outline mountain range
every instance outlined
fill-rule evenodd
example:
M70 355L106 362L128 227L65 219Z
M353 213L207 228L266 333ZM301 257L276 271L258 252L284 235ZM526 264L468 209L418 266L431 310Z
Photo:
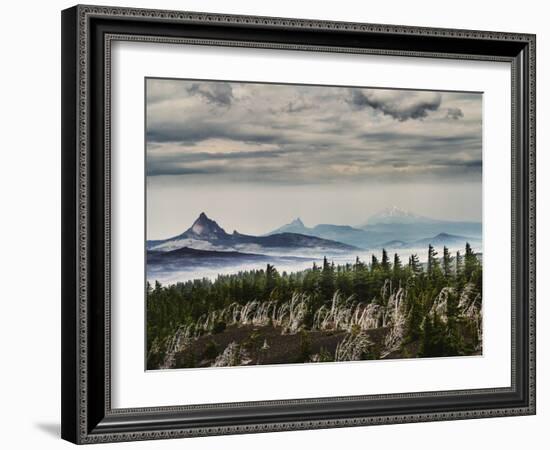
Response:
M481 242L480 239L465 236L453 235L446 233L440 233L437 235L432 237L420 239L412 242L407 242L400 240L394 240L383 243L380 247L387 249L404 249L425 248L429 245L436 247L441 247L445 246L450 247L460 247L464 246L466 241L478 247Z
M147 241L147 249L159 252L167 252L187 247L193 249L209 251L231 251L266 254L289 255L297 252L300 256L304 253L312 252L319 253L347 253L359 250L356 246L310 235L290 232L282 232L261 236L246 235L234 231L231 235L203 212L199 216L188 230L178 235L164 240Z
M422 239L435 240L434 245L455 245L458 238L463 244L466 240L475 241L481 241L482 224L478 222L454 221L440 220L414 214L396 207L391 207L371 216L365 225L354 227L347 225L319 224L313 227L307 227L299 217L267 234L275 234L285 232L297 233L337 241L365 249L374 249L383 247L390 243L394 245L400 244L400 248L419 246Z
M436 246L462 246L467 240L477 245L481 240L481 224L474 222L461 222L445 221L416 215L393 207L372 216L363 228L346 225L320 224L313 227L307 227L300 218L261 236L242 234L236 231L228 233L215 221L202 212L189 228L181 234L162 240L147 240L147 250L155 253L170 252L181 249L198 250L206 252L237 252L250 255L308 256L350 253L371 249L390 248L412 248L425 247L429 244ZM196 252L193 257L199 257Z
M238 268L264 266L269 263L286 271L309 267L311 262L325 257L343 260L354 258L368 251L378 251L382 248L416 252L431 244L436 247L462 248L467 240L475 247L481 245L481 223L441 221L400 211L393 208L372 217L363 228L344 225L320 224L309 228L298 218L267 234L259 236L242 234L236 231L228 233L214 220L210 219L203 211L186 231L167 239L147 241L147 272L150 279L157 279L177 273L192 272L194 276L215 276L221 270L234 270ZM468 234L459 234L464 229Z

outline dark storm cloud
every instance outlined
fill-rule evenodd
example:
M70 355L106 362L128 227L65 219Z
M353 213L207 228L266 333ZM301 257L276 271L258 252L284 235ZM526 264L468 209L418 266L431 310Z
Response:
M289 102L287 108L284 110L288 113L297 113L305 111L311 109L315 108L315 106L302 101L294 102L290 101L292 102Z
M407 94L410 98L412 93L404 91L395 91L385 95L380 95L379 91L372 89L361 89L351 88L350 95L347 101L354 109L361 110L368 107L381 112L385 115L390 116L399 121L405 121L411 119L421 119L426 117L430 111L435 111L440 107L441 101L441 94L421 92L415 93L414 97L404 101L399 100Z
M420 180L430 178L464 180L480 179L481 159L481 98L479 94L447 93L374 89L318 87L240 83L193 82L181 80L150 80L148 87L147 128L147 168L149 176L180 175L206 182L221 183L225 180L245 180L256 183L303 184L328 183L340 181L354 182Z
M464 117L464 115L461 109L459 108L448 108L447 111L447 117L452 119L457 120Z
M207 102L220 106L225 106L227 107L231 105L233 98L233 94L231 85L227 83L194 83L186 90L192 95L199 95L206 99Z

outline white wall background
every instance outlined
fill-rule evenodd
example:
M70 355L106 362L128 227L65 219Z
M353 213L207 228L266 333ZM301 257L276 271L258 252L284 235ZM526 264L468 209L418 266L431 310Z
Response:
M1 136L0 153L0 212L0 270L2 285L0 294L0 443L3 448L67 448L71 445L59 439L60 368L60 10L73 5L71 1L12 2L2 7L0 91ZM550 266L543 256L550 248L548 235L542 231L550 226L550 215L545 197L550 181L543 171L550 166L547 148L550 144L548 129L550 92L544 81L550 77L548 13L543 2L534 0L485 2L466 0L457 2L390 0L383 2L361 2L346 0L334 2L283 0L264 2L248 0L130 0L124 1L110 0L106 4L114 5L292 17L524 32L536 33L538 38L538 205L538 278L538 416L389 426L204 438L198 439L117 444L117 448L156 449L184 447L191 449L218 448L320 448L351 447L429 449L497 448L501 450L522 447L540 448L547 439L545 427L550 421L550 391L545 383L548 378L550 327L543 327L549 312L544 275L550 272Z

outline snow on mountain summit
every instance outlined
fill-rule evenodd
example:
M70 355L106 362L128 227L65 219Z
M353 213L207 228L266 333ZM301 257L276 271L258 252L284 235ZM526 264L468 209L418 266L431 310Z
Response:
M416 215L411 212L407 210L402 209L394 205L394 206L387 208L384 209L375 215L395 217L416 217Z
M384 209L370 216L367 223L371 225L376 224L381 224L400 223L404 224L411 223L422 223L435 222L435 220L433 219L415 214L407 210L402 209L396 206L392 206Z

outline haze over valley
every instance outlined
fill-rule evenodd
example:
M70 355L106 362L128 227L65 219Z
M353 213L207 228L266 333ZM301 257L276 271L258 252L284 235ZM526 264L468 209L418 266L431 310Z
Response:
M314 262L320 265L325 257L336 264L352 263L357 259L369 261L373 254L378 255L384 249L391 253L396 251L403 258L416 253L421 263L427 259L427 249L430 244L441 252L444 246L453 252L463 250L467 241L477 253L481 252L482 223L470 222L445 221L418 215L392 206L370 217L362 226L319 224L308 227L299 218L278 228L257 236L241 234L236 230L230 233L202 211L192 225L181 234L164 239L147 241L147 277L150 282L158 281L170 284L204 277L214 279L219 275L246 270L262 269L268 264L274 265L279 271L291 272L306 269Z

